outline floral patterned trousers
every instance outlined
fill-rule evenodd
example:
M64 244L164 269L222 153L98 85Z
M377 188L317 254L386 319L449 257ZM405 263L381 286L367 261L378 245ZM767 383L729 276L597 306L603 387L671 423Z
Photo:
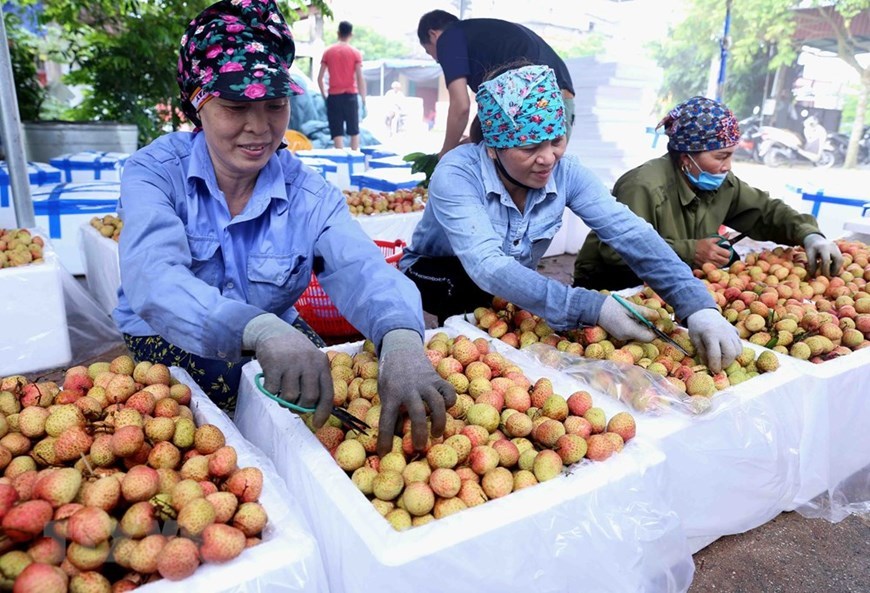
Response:
M212 401L231 416L235 409L242 368L252 358L246 357L237 362L231 362L200 357L171 344L159 336L132 336L124 333L125 343L136 361L146 361L179 367L186 370ZM292 325L304 334L319 348L326 346L322 338L300 317Z

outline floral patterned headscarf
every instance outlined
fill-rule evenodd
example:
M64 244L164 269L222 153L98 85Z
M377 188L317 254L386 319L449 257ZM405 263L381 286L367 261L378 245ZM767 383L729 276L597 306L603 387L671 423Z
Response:
M668 149L677 152L699 152L717 150L736 145L741 137L737 121L731 110L721 103L703 96L696 96L678 105L667 114L655 128L664 127L665 134L669 137Z
M303 94L302 90L290 77L289 70L295 55L295 45L289 28L273 0L222 0L208 7L192 20L181 39L177 78L181 92L182 108L186 116L197 125L202 125L197 113L204 103L215 96L234 101L251 101L284 97L294 94Z
M553 69L546 66L532 65L510 70L480 85L476 95L478 114L485 145L495 148L509 148L538 143L564 136L566 132L563 99Z

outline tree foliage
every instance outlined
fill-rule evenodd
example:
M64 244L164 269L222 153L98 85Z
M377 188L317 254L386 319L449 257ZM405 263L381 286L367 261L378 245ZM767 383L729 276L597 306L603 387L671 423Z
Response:
M72 64L72 69L65 82L85 86L85 100L70 113L74 120L102 120L136 124L139 128L139 143L144 144L161 134L166 127L176 128L180 122L180 113L177 109L178 91L175 75L179 41L188 22L214 0L43 0L40 21L45 24L52 23L60 27L65 44L61 55L54 57L55 61ZM326 0L283 0L279 4L287 20L292 22L311 7L331 16ZM18 0L18 4L31 4L36 0Z
M363 26L354 26L352 43L362 54L364 60L372 60L398 58L407 58L413 54L413 50L408 41L389 38L381 34L371 27Z
M37 62L38 54L36 37L24 27L19 16L15 13L4 10L3 15L8 39L13 78L17 82L15 91L19 110L20 119L25 121L38 119L40 108L45 96L44 90L37 79Z

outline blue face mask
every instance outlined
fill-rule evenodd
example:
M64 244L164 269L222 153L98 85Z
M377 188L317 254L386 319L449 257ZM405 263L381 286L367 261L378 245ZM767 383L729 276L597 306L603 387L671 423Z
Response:
M718 189L724 181L728 173L716 174L712 174L707 172L700 168L691 156L687 155L696 167L698 167L700 173L697 177L693 176L690 171L686 168L685 173L689 180L700 190L710 191Z

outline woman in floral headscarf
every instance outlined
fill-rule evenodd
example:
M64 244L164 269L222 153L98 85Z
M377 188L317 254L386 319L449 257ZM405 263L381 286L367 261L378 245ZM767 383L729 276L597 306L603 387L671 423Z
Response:
M824 275L836 274L842 260L838 247L821 234L814 217L797 212L780 200L771 199L768 193L750 186L731 173L732 156L740 137L737 121L730 109L715 100L697 96L678 105L659 123L669 138L667 155L652 160L624 174L614 186L614 196L639 216L650 222L684 262L697 269L708 262L720 267L730 264L735 256L730 244L717 233L723 224L754 239L767 240L790 245L802 245L806 248L810 273L814 273L818 261ZM619 289L640 284L639 278L612 248L602 243L596 233L591 232L576 258L574 286Z
M329 418L333 401L333 383L326 355L316 347L324 343L299 318L293 306L315 273L341 313L379 347L379 391L381 406L378 446L382 454L391 449L393 432L404 410L411 416L414 446L422 448L428 440L427 409L432 419L432 435L439 436L445 425L445 409L454 403L455 391L435 373L422 348L423 319L419 296L412 283L385 262L379 250L350 216L341 192L280 147L289 119L289 95L301 92L288 73L294 57L294 38L273 0L223 0L207 8L190 23L181 41L177 76L185 113L197 126L197 131L170 133L137 152L125 165L119 209L125 225L120 240L121 288L114 318L136 358L185 367L208 395L225 407L232 409L245 355L255 354L265 374L264 386L289 401L316 408L314 424L319 427Z
M652 228L617 202L591 172L571 157L564 157L566 147L564 106L553 69L545 66L532 65L509 69L482 84L476 94L481 141L456 147L441 159L430 181L428 205L399 266L415 282L422 293L424 309L442 318L488 304L494 294L544 318L556 330L599 324L618 339L653 340L653 333L639 325L613 298L581 288L572 288L538 273L536 267L562 223L563 208L568 207L628 261L634 270L674 307L679 317L687 321L691 337L715 371L729 364L742 349L735 330L719 315L710 294Z

